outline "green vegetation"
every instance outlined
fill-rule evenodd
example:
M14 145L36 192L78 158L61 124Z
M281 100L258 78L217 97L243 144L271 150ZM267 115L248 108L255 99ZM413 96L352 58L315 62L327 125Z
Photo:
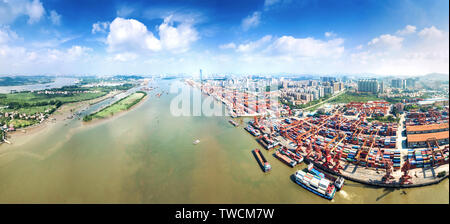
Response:
M133 85L129 84L125 84L121 86L111 87L94 87L88 88L76 86L69 86L55 89L46 90L54 93L52 94L47 94L43 93L26 91L18 93L6 94L0 94L0 105L8 107L8 110L2 110L5 112L14 110L19 111L43 112L48 109L57 108L61 106L62 104L82 101L94 99L105 95L114 89L123 90L130 89Z
M37 91L33 92L27 91L17 93L5 94L0 94L0 121L0 125L12 125L16 128L24 127L38 123L40 119L49 114L51 114L63 104L91 100L103 96L114 90L128 90L134 86L131 84L124 84L120 86L92 87L68 86L60 88L50 89L43 91ZM7 118L5 113L9 113Z
M80 80L80 84L83 85L95 83L104 82L112 82L129 81L143 79L143 77L142 76L130 75L115 75L117 76L103 78L99 78L95 76L88 76L84 77Z
M404 108L405 111L417 110L421 112L426 112L431 109L442 110L443 108L443 106L439 105L435 106L431 105L425 105L409 104L410 105L406 105Z
M410 105L406 105L404 108L405 112L406 111L416 110L420 108L419 107L417 104L408 104Z
M14 125L15 128L21 128L25 127L39 123L39 121L37 120L29 120L17 119L13 119L8 122L8 125Z
M329 94L317 100L311 101L305 104L295 105L287 101L283 102L282 103L288 106L292 109L301 109L312 106L313 105L320 103L328 99L333 95ZM320 106L319 104L318 106Z
M100 119L109 117L119 112L127 110L142 100L147 94L146 92L141 91L137 91L137 92L130 95L120 100L119 100L95 113L87 115L83 117L83 121L88 122L86 121L90 121L94 119Z
M14 77L0 77L0 86L16 86L23 85L40 84L44 84L53 82L54 78L53 77L43 76L16 76Z
M377 121L385 123L398 123L400 119L398 116L397 118L392 115L388 115L388 116L379 117L367 118L367 121L371 122L373 121Z
M377 97L377 95L369 93L360 93L350 92L346 92L329 101L329 103L341 103L360 102L375 101L382 100L382 99Z

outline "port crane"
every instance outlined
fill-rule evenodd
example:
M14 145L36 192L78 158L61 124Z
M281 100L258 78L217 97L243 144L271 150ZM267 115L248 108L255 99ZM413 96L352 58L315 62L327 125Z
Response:
M328 167L332 164L331 163L332 158L330 152L331 150L329 149L329 145L336 140L339 137L338 133L331 141L327 143L324 149L325 150L326 160L324 164L322 164L326 167ZM333 148L334 150L334 147Z
M385 183L389 183L391 179L395 179L394 178L392 175L392 162L387 159L383 159L383 162L385 170L385 174L382 178L382 179Z
M408 175L410 167L410 165L409 160L406 160L401 169L401 170L403 173L403 174L400 179L402 185L403 184L412 184L412 180L411 182L412 177Z

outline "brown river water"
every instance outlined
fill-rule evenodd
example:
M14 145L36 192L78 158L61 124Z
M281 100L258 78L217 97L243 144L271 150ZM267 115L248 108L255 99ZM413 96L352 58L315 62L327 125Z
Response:
M251 152L255 148L262 149L252 136L241 127L235 127L228 123L228 117L208 117L204 116L176 117L171 115L169 108L175 94L164 94L159 98L154 96L164 88L168 91L168 84L172 81L159 81L161 88L152 91L149 98L136 108L120 116L91 125L86 125L76 119L54 124L35 134L21 138L21 142L0 145L0 203L401 203L449 203L449 183L447 179L439 184L425 187L409 189L390 189L376 188L348 181L332 201L323 199L295 184L290 177L297 168L304 168L305 164L295 168L288 167L272 156L272 152L262 151L273 167L268 174L262 172ZM197 146L191 143L196 139L202 140Z

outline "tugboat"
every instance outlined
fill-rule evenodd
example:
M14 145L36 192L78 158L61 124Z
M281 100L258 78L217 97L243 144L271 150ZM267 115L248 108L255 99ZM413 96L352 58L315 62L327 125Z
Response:
M240 125L234 121L230 119L229 122L230 123L234 126L236 127Z

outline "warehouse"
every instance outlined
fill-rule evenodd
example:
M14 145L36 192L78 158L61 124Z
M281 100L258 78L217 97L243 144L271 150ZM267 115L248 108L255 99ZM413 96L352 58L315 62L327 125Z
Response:
M434 133L447 131L448 133L449 129L449 124L447 123L442 123L440 124L436 124L420 125L410 126L406 126L406 131L408 135L413 134L417 134Z
M449 131L445 131L441 132L430 133L420 134L411 134L407 136L407 143L409 148L419 148L428 147L427 141L430 141L431 145L435 143L436 140L439 145L444 145L449 144Z

